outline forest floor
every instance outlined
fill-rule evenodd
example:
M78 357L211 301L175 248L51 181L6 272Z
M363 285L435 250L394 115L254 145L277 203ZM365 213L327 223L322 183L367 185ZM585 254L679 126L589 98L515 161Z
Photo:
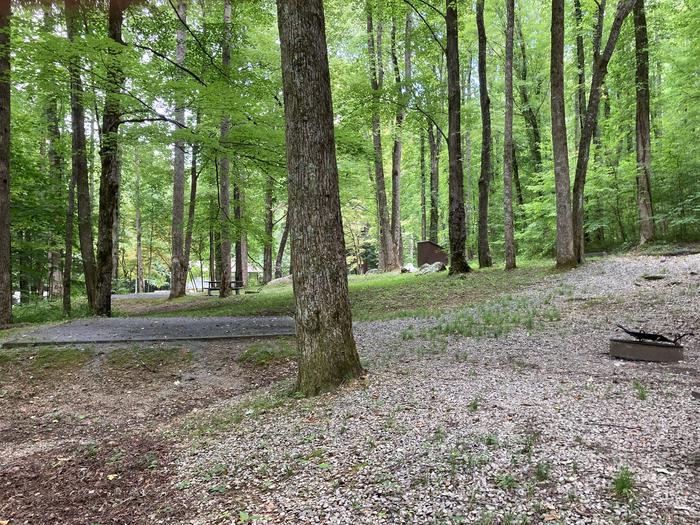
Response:
M605 354L616 323L666 333L698 331L700 323L700 256L608 257L563 274L538 267L512 287L503 271L477 272L463 280L434 277L437 297L386 311L392 319L356 322L356 338L367 376L332 393L308 401L290 394L295 370L291 339L104 347L0 349L0 523L177 523L190 524L257 523L284 524L479 523L694 524L700 522L700 401L690 395L700 389L700 338L687 340L684 362L664 365L612 360ZM369 304L400 295L378 287L365 298ZM454 301L443 291L457 289ZM407 317L418 303L420 315Z

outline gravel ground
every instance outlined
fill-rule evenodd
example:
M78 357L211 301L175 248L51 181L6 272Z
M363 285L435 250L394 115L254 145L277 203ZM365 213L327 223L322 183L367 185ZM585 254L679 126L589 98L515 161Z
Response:
M289 335L295 335L294 320L288 317L212 317L196 318L188 317L154 318L141 317L131 318L116 318L84 319L41 328L4 341L5 346L28 344L83 343L145 341L167 341L197 339Z
M617 334L615 323L667 333L700 331L700 256L678 257L619 257L593 262L568 273L554 274L537 286L497 304L496 308L527 308L540 313L528 327L518 326L498 337L447 336L430 330L441 321L421 320L357 323L355 329L360 353L369 371L365 378L312 401L286 397L265 409L265 400L276 399L284 385L249 395L244 420L217 438L202 442L185 454L178 468L177 487L188 502L193 518L187 523L346 524L431 523L700 524L700 401L691 397L691 390L700 390L700 337L686 342L686 360L679 364L667 365L612 360L606 355L608 338ZM634 484L628 497L614 493L613 480L628 468ZM664 278L647 281L649 274ZM459 319L459 312L446 319Z

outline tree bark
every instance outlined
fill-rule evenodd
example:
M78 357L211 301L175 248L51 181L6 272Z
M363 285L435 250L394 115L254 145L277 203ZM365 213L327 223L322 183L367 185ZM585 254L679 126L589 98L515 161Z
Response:
M539 119L532 106L530 99L530 93L528 89L528 71L526 46L519 19L516 15L515 21L521 58L519 68L517 68L519 77L518 89L522 106L522 111L523 117L527 126L527 131L530 153L535 171L539 171L542 165L541 146L541 135Z
M490 107L490 100L487 87L486 64L486 36L484 20L484 0L477 0L477 8L476 15L478 35L478 70L480 90L480 101L482 121L482 134L481 167L479 182L478 253L479 264L481 268L492 266L488 235L489 193L489 187L492 176L492 166L491 153L492 145Z
M425 132L421 128L420 137L420 160L421 194L421 240L426 240L427 236L427 224L426 201L426 176L425 153Z
M573 192L572 216L574 253L577 262L582 262L584 258L584 197L585 183L590 153L591 142L597 126L598 118L598 112L601 96L601 88L607 74L607 67L612 55L621 30L623 22L634 6L636 0L619 0L615 15L605 47L601 55L597 50L600 46L600 36L594 35L594 48L595 54L589 98L579 144Z
M370 69L370 78L373 95L372 118L372 131L374 151L375 183L376 201L377 199L379 229L380 271L391 271L398 270L399 266L396 260L391 223L389 215L384 174L383 155L379 101L380 94L383 87L383 72L381 43L382 39L382 27L380 23L375 33L371 9L368 1L366 5L367 16L368 54Z
M101 168L99 199L98 243L97 254L97 270L98 278L95 311L99 316L111 316L112 273L113 269L113 228L118 215L118 199L120 186L119 127L121 118L119 98L125 82L125 76L119 63L123 45L122 34L123 14L130 0L110 0L108 11L108 36L116 45L108 50L106 75L109 83L106 87L100 150Z
M284 255L289 233L290 227L289 219L289 215L287 215L283 232L280 242L276 257L275 264L275 270L274 275L275 279L283 277L282 267Z
M189 264L192 248L192 242L195 218L199 174L198 169L198 155L200 147L195 143L191 143L191 150L190 183L190 194L188 206L188 215L185 235L184 258ZM200 112L198 109L196 118L197 126L200 124Z
M187 275L189 263L185 258L184 235L184 210L185 180L185 144L183 139L179 138L175 141L173 152L173 198L171 244L171 266L170 299L182 297L186 294ZM184 67L186 50L186 29L184 25L186 18L186 4L184 0L179 0L177 7L179 22L176 33L176 64ZM175 101L174 119L178 124L178 128L185 125L185 109L181 94L176 94Z
M507 270L516 268L516 259L514 233L513 202L512 189L514 152L513 135L513 44L514 22L514 0L506 0L506 35L505 58L505 112L504 135L504 225L505 247L505 266Z
M573 248L573 240L568 152L565 109L564 80L564 21L565 17L564 0L552 0L551 32L551 59L550 66L551 100L552 140L553 148L556 203L556 221L557 225L556 240L556 261L557 267L567 267L576 265Z
M220 252L221 256L218 260L219 271L221 275L220 292L220 297L225 298L231 295L231 248L232 244L231 237L230 196L230 162L224 147L224 152L219 162L219 216L221 239ZM228 72L230 65L231 8L231 0L224 0L224 40L222 44L222 66L225 72ZM221 143L226 143L230 129L230 119L228 115L223 115L220 130Z
M406 107L408 90L406 85L410 85L412 73L411 54L411 17L409 12L406 17L405 28L404 73L405 86L402 82L397 52L396 39L396 20L392 17L391 44L391 57L394 73L397 95L399 103L395 119L396 126L392 154L392 197L391 224L393 248L398 266L403 266L403 244L401 226L401 208L400 204L401 196L400 186L402 153L403 149L402 138L402 129L406 114Z
M236 230L235 257L235 280L247 287L248 277L248 256L247 237L244 224L244 195L241 182L241 175L240 172L234 181L234 214Z
M79 241L89 310L94 312L96 307L97 277L93 243L92 218L92 205L86 148L85 123L84 94L80 70L80 60L78 56L72 53L68 65L70 80L71 117L72 137L72 173L75 178L77 197L77 206ZM79 0L65 0L65 7L67 34L69 41L74 42L79 30Z
M466 215L464 203L464 181L461 130L461 95L459 62L458 27L458 15L456 2L452 0L446 0L446 52L448 95L448 122L449 126L448 137L449 175L448 181L449 205L449 225L450 265L449 271L450 275L470 272L465 253L467 236L466 223Z
M428 134L430 153L430 215L429 238L430 242L438 243L439 220L439 166L440 144L440 135L435 133L433 122L428 122Z
M637 169L637 200L639 223L640 246L652 240L654 236L654 220L651 185L651 152L650 119L649 66L648 40L644 0L637 0L634 10L636 72L636 147Z
M60 130L59 126L57 100L51 95L46 107L47 128L49 141L48 152L49 166L52 182L59 193L63 193L62 188L64 183L63 176L63 160L60 148ZM49 264L48 295L50 299L56 298L62 294L61 256L59 246L54 232L50 232L49 237ZM57 215L62 208L57 207L54 211ZM48 16L45 10L44 17Z
M289 182L289 218L292 230L292 261L299 359L298 390L305 395L314 395L333 388L363 372L353 337L347 279L344 237L340 206L329 71L322 0L277 0L281 49Z
M274 214L274 179L269 175L265 187L265 231L263 261L263 283L265 284L272 280L273 268L273 252Z
M141 198L141 165L140 158L137 153L135 164L136 176L135 198L134 202L135 208L136 251L137 272L136 273L136 293L143 293L145 290L145 285L143 259L142 238Z
M580 132L583 128L583 116L586 106L585 69L585 52L583 36L583 17L580 0L574 0L574 11L576 26L576 45L577 67L577 81L575 105L576 123L576 129L575 140L578 141L580 137Z
M63 288L62 303L64 316L69 316L71 312L71 300L73 253L73 239L75 200L75 184L76 186L75 174L72 174L68 187L66 214L65 245L64 251L63 280Z
M10 207L10 116L11 112L10 65L11 50L10 45L10 21L11 11L10 0L0 0L0 325L10 324L12 320L12 293Z

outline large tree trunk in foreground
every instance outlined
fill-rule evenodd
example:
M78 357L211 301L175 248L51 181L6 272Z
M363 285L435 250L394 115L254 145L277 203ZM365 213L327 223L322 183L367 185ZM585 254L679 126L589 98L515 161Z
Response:
M449 125L448 140L449 174L448 182L449 204L449 214L450 274L459 274L469 272L470 268L467 262L465 253L467 236L466 221L466 215L464 203L464 183L461 130L461 96L459 62L458 31L458 15L455 0L446 0L446 54L448 85L448 121Z
M636 72L636 146L637 168L637 200L639 219L640 244L644 244L652 240L654 236L654 224L651 185L651 151L650 126L649 62L648 41L644 0L637 0L634 9Z
M573 249L573 239L568 152L565 109L564 80L564 0L552 0L551 33L551 60L550 64L552 139L553 149L556 202L556 263L558 267L574 266L576 262Z
M353 337L348 289L343 229L340 206L329 71L322 0L277 0L282 60L282 69L286 127L287 161L289 176L289 219L292 230L292 262L296 312L297 340L299 359L298 390L305 395L314 395L333 388L363 372Z
M92 217L92 205L86 146L85 124L84 94L80 70L80 60L77 56L71 55L68 66L70 78L71 121L72 133L72 175L75 179L77 198L77 208L79 239L88 304L91 311L95 310L97 283L96 267L93 244ZM68 39L72 42L75 38L80 27L79 14L79 0L66 0L65 5L67 33Z
M118 215L118 202L120 186L119 129L121 116L119 99L125 80L125 76L119 63L123 44L122 35L123 14L130 0L110 0L108 19L108 36L116 45L108 51L111 56L107 62L106 76L109 82L105 95L100 153L101 162L97 262L98 281L95 310L98 315L111 316L112 273L113 269L113 228Z
M487 88L486 61L486 35L484 21L484 0L477 0L477 8L476 15L478 35L478 70L480 90L480 101L482 120L482 134L481 167L479 182L478 253L479 264L481 268L492 266L488 235L489 193L489 187L492 176L492 164L491 153L492 145L490 107L490 100Z
M0 325L5 325L11 323L12 317L12 288L11 255L10 206L10 56L10 0L0 0Z
M573 229L574 254L577 262L582 262L584 258L584 191L591 144L598 123L598 112L601 96L601 88L607 74L607 67L612 55L621 30L623 22L634 6L636 0L621 0L618 4L606 45L602 54L596 54L593 66L593 72L589 97L579 144L573 192L572 219ZM598 35L594 44L594 50L600 48ZM602 22L598 27L602 30Z
M514 233L513 202L512 188L514 156L513 133L513 44L514 22L514 0L506 0L506 37L505 60L505 112L504 135L504 225L505 247L505 269L514 269L516 265L516 259Z
M179 138L175 141L173 152L173 197L171 243L171 268L170 299L186 296L188 262L185 258L184 249L184 206L185 184L185 144L183 139ZM186 45L186 34L182 21L178 26L176 34L176 63L182 67L185 61ZM176 105L173 117L179 126L184 126L185 112L182 97L179 93L176 97ZM186 15L186 5L184 1L180 0L177 6L178 17L184 22Z
M430 151L430 210L429 233L429 240L438 244L439 216L439 165L440 143L440 135L436 133L435 127L431 121L428 125L428 135Z
M219 217L221 237L220 256L218 263L221 280L220 287L220 297L225 298L231 295L231 232L230 201L230 162L225 150L219 164ZM224 27L225 33L222 45L222 64L224 71L228 72L230 65L231 4L229 0L224 1ZM223 115L220 127L220 139L223 144L227 141L230 128L230 119L228 115Z
M380 271L389 271L398 270L399 266L395 256L393 237L389 214L384 173L382 140L381 133L380 106L379 96L383 86L382 41L382 25L378 26L375 32L371 10L367 2L367 20L368 56L370 67L370 78L373 95L372 118L372 131L374 151L374 161L375 173L374 177L377 206L378 210L379 244L379 251Z

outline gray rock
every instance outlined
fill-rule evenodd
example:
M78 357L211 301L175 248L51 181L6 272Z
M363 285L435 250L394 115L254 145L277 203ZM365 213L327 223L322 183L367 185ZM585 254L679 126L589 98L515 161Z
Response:
M270 287L293 284L292 283L292 277L293 276L290 275L271 280L266 286Z
M444 263L440 262L436 262L430 265L425 264L421 268L417 273L417 275L422 275L432 273L437 273L445 270L446 267Z

